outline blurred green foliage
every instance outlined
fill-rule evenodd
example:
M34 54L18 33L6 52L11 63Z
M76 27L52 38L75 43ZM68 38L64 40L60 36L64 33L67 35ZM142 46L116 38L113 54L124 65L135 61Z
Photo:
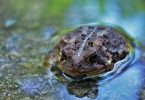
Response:
M84 6L89 2L96 3L96 7L98 7L100 13L98 14L104 14L107 9L108 2L112 2L108 4L110 4L114 2L117 2L117 5L121 12L120 13L124 16L130 16L138 13L135 12L145 12L145 0L108 0L66 0L25 0L1 0L0 3L0 28L1 28L6 20L11 19L16 19L18 24L17 26L25 28L37 28L42 27L48 25L61 26L65 23L65 19L68 13L67 13L72 6L72 5L76 5L79 4L81 9ZM94 17L88 15L89 18ZM74 21L72 20L71 20L69 21ZM81 17L81 12L80 15ZM114 6L113 4L112 6ZM78 10L80 10L79 8Z
M136 12L145 12L145 0L124 0L126 1L122 0L118 0L118 5L119 3L122 12L124 16L128 16L134 14L136 14Z

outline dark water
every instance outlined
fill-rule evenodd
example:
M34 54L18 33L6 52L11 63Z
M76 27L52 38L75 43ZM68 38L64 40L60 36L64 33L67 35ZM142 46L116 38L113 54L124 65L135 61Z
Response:
M52 2L45 0L45 2L37 1L35 2L31 0L26 2L23 0L19 1L15 0L11 0L11 3L6 0L1 0L0 3L0 45L0 100L80 100L89 100L90 98L94 98L97 100L132 100L145 99L145 87L144 83L145 61L145 22L145 18L144 1L138 0L126 0L126 3L122 0L114 1L116 0L84 0L83 2L76 0L71 0L67 2L63 0L61 2L54 0ZM50 73L49 66L42 64L46 61L44 59L50 50L51 46L50 43L51 39L50 36L64 28L68 28L82 24L91 23L95 23L98 22L106 22L118 25L124 28L135 40L131 40L138 46L134 46L135 53L132 59L130 64L125 67L121 67L116 71L117 73L108 76L104 79L100 79L96 80L92 79L88 79L80 82L61 82L64 81L62 77L58 77L61 81L60 83L54 73Z

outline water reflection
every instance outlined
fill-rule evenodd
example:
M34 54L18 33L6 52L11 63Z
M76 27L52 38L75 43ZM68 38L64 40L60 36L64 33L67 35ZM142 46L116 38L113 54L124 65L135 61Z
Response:
M87 96L88 98L95 99L97 97L98 93L98 87L97 80L89 79L85 79L87 80L76 81L68 83L67 86L68 93L71 95L75 95L77 97L82 98Z

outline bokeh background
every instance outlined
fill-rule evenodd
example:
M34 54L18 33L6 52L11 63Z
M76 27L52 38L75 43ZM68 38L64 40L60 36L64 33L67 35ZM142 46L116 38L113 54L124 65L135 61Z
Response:
M134 38L139 42L141 51L141 60L145 61L145 6L145 0L0 0L0 100L14 100L14 98L20 100L31 100L31 97L34 99L38 99L39 97L38 95L34 96L29 96L24 95L20 88L19 84L26 85L26 84L35 86L41 90L45 87L47 89L42 91L44 92L48 92L48 85L47 81L43 81L47 83L40 85L41 81L46 79L40 76L46 71L43 65L44 59L50 49L50 45L49 41L51 41L50 36L66 28L72 27L77 25L91 23L102 22L106 22L118 25L122 27ZM42 94L42 100L45 100L46 98L53 99L51 93L47 93L50 95L47 95L44 93L45 95ZM32 78L37 77L38 80L35 82L31 82L31 80L26 78ZM36 90L32 89L33 90L28 92L39 92ZM28 90L32 90L28 85ZM27 80L22 82L21 81L22 79Z

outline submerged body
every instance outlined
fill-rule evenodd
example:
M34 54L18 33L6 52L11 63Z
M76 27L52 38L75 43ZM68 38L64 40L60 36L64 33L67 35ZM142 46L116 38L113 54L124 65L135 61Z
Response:
M60 70L67 75L71 77L80 78L82 78L96 75L104 73L109 71L113 69L114 68L114 64L119 61L124 59L129 53L129 44L125 41L124 37L121 36L119 32L111 27L102 26L96 25L83 25L85 26L81 26L78 28L65 34L65 35L61 37L61 39L55 48L54 47L53 57L52 56L51 59L52 62L52 58L54 59L53 61Z

